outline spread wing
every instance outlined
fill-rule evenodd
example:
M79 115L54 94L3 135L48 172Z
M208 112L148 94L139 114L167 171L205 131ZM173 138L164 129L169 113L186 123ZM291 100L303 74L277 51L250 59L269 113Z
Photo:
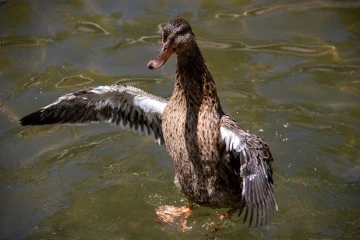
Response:
M37 125L63 123L72 123L77 124L93 122L106 122L147 135L153 135L156 141L160 144L164 143L161 126L161 119L163 111L168 102L165 99L152 95L132 86L120 85L114 85L110 86L101 86L87 89L72 93L67 94L61 97L56 101L20 119L21 125Z
M230 116L224 115L221 119L220 133L223 144L225 144L227 157L230 159L230 163L234 169L234 174L236 174L242 190L241 195L242 201L238 216L240 216L245 209L244 222L249 221L249 227L255 219L255 225L266 223L269 217L269 210L278 210L274 194L271 161L273 161L269 148L263 140L254 135L244 132L236 122Z

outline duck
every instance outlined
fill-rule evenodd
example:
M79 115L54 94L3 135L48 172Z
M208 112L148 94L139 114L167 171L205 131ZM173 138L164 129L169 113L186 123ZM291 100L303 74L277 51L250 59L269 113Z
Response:
M237 213L239 217L243 214L243 222L258 225L266 224L271 214L278 209L274 192L273 170L272 166L273 158L268 145L259 137L243 130L231 115L225 114L221 106L214 80L205 63L190 24L184 19L176 19L170 21L163 27L161 35L161 46L146 66L151 70L161 68L174 53L177 57L175 78L172 96L168 100L151 94L133 86L117 84L106 86L92 87L63 95L54 102L21 118L20 122L22 126L52 124L77 124L106 122L145 135L152 136L159 145L164 145L173 163L175 186L186 196L190 207L194 204L212 208L227 208L229 214Z

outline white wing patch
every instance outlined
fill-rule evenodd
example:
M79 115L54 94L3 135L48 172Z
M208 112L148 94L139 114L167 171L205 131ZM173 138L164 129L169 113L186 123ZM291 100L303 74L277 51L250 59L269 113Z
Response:
M143 96L135 96L134 99L134 105L141 107L142 110L147 113L159 113L162 115L163 112L167 104L168 103L162 102L147 98Z
M226 146L226 151L230 151L235 150L239 152L245 147L238 134L223 126L221 126L220 129L221 137L224 142L225 142Z
M97 87L96 87L90 90L89 92L96 93L94 94L99 94L111 91L112 89L112 87L110 86L99 86Z

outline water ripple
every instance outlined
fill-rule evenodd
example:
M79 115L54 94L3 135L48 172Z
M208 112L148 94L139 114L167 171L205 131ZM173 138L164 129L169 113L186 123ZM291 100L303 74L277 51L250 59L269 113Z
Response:
M309 2L294 3L273 5L264 7L253 8L237 14L217 13L214 18L220 18L235 19L245 17L254 16L258 16L268 14L277 11L301 12L311 9L317 9L321 8L332 9L347 9L360 8L360 1L311 1Z
M159 37L157 36L141 36L139 39L127 38L123 40L118 41L116 44L103 48L103 51L106 52L113 52L119 49L121 49L127 46L138 44L152 44L156 43L159 39Z
M111 27L106 24L112 21L108 18L109 17L98 15L79 15L76 11L70 10L69 9L65 10L59 9L59 13L62 17L65 22L69 27L69 28L73 30L72 34L85 34L106 35L110 35L110 30L107 29Z
M259 45L250 46L245 43L240 41L226 42L215 42L199 39L198 41L200 46L206 48L224 49L244 51L266 52L270 52L290 54L302 56L316 57L318 56L329 55L338 56L335 46L326 44L320 45L316 45L298 44L288 43L284 42Z
M49 82L56 81L59 79L63 79L65 76L69 74L65 67L58 65L54 65L56 66L51 66L45 69L45 70L30 78L29 81L25 82L22 86L22 88L26 88L41 84L41 83L45 83Z
M49 42L51 42L54 40L47 38L41 38L26 36L9 36L5 37L0 37L0 48L20 47L45 47L47 46Z
M109 35L110 33L104 28L98 24L93 22L87 21L79 21L77 25L76 26L76 30L80 33L94 34L98 34Z
M300 72L332 72L344 74L351 74L356 72L360 72L360 66L354 65L346 65L328 64L313 64L315 65L310 65L302 67L300 70Z
M55 87L60 88L67 88L71 86L77 86L84 85L90 83L94 81L92 78L84 76L81 74L77 75L76 75L65 77L62 78L61 81L55 84Z
M165 81L164 80L164 79L152 77L153 78L149 78L133 77L130 77L126 78L122 78L116 81L116 84L125 84L129 83L134 86L138 85L142 83L144 83L148 84L153 83L157 84Z

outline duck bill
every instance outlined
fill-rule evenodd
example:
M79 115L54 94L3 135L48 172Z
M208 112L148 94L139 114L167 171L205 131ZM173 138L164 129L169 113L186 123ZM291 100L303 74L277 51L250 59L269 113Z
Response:
M170 44L169 45L166 41L162 46L156 53L154 57L149 61L147 65L149 69L155 69L159 68L165 64L165 63L172 54L174 51Z

